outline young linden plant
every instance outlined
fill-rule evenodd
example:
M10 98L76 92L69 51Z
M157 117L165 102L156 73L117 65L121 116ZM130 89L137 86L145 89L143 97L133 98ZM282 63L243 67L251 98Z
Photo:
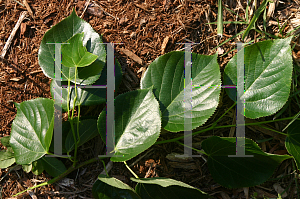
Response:
M192 108L186 108L184 98L185 52L171 52L159 57L151 63L141 80L141 89L118 95L115 99L114 116L115 124L114 151L110 157L102 156L93 158L83 162L78 159L78 148L99 134L106 145L107 129L106 106L97 118L81 119L80 114L80 105L88 106L101 104L106 102L106 89L90 89L79 88L78 85L102 85L106 84L107 75L106 50L101 38L88 23L78 17L74 9L71 15L54 26L44 35L39 52L39 63L45 75L52 79L50 87L52 99L39 98L15 104L17 108L17 114L13 122L10 136L1 138L1 142L7 149L0 152L0 168L7 168L14 164L21 165L24 171L39 175L45 170L53 179L22 191L14 196L35 188L57 182L79 168L107 158L115 162L123 162L135 178L130 179L137 184L134 189L115 178L107 175L98 174L92 189L93 198L134 198L138 199L159 198L169 199L194 198L213 198L200 190L182 182L167 178L159 177L143 179L138 177L128 166L126 162L156 144L175 142L180 143L184 136L158 141L161 129L174 133L186 130L193 130L202 125L214 114L219 102L221 87L221 75L219 65L217 61L217 54L209 56L192 53L192 78L194 87L191 91L192 101ZM245 47L245 91L241 98L245 100L245 117L252 118L258 118L272 115L282 108L289 97L293 66L290 45L291 37L283 39L268 40ZM231 188L249 187L261 184L268 180L278 165L283 161L291 158L295 160L298 170L300 165L299 147L300 137L297 129L300 121L295 121L288 129L286 140L286 147L290 155L276 155L263 152L253 140L245 138L245 155L253 155L253 158L237 157L227 157L236 153L236 138L213 136L202 142L202 150L193 149L207 156L207 165L215 181L224 187ZM70 156L54 154L53 138L55 111L55 106L60 106L63 111L67 111L69 120L62 123L62 153ZM225 85L237 85L237 54L225 66L223 81ZM61 68L61 79L55 79L54 72L58 64L54 64L54 43L62 43L61 48L62 57ZM200 131L193 131L193 135L220 128L229 128L233 125L217 126L218 121L228 113L235 105L235 103L228 110L209 127ZM122 77L120 65L116 60L115 71L115 84L117 89ZM189 129L185 129L184 111L191 111L192 120ZM227 94L235 102L236 96L234 89L226 89ZM62 158L73 163L70 168L66 168ZM74 117L74 110L76 106L78 111L78 117ZM69 87L65 88L59 86L67 83ZM274 122L279 120L264 121L264 123ZM262 124L258 122L250 125L257 125ZM71 90L71 82L75 84ZM65 34L58 32L63 29Z

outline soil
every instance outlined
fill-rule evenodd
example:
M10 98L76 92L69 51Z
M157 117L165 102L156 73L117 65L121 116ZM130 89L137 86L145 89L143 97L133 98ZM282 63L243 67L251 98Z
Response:
M124 43L116 46L116 57L122 66L123 78L118 94L138 89L141 77L148 65L158 57L171 51L180 50L185 46L181 43L194 42L193 52L208 55L219 53L218 60L222 73L228 60L236 53L234 39L218 48L214 48L221 43L245 29L247 25L224 24L224 33L222 38L217 36L217 25L208 23L217 21L218 6L216 0L115 0L80 1L76 0L66 1L43 0L39 1L27 0L32 12L23 21L18 29L4 58L0 60L0 137L9 136L12 123L17 111L13 101L18 103L40 97L51 98L49 86L51 80L44 75L38 63L38 52L41 41L46 31L66 17L70 15L73 9L100 34L105 42ZM264 196L271 198L277 197L277 193L274 187L274 181L269 181L259 186L237 189L227 189L214 182L208 169L205 158L193 158L192 162L178 163L168 160L166 156L174 152L183 154L183 147L175 143L156 145L129 161L128 165L134 163L133 170L141 177L167 177L182 181L200 189L217 198L251 198L255 191L260 199ZM38 188L29 193L24 194L17 198L92 198L92 186L103 167L102 162L96 162L68 175L66 179L73 179L75 183L63 184L62 182ZM45 172L39 176L24 172L19 166L13 170L5 169L0 170L1 183L1 198L10 198L13 194L52 178ZM0 0L0 50L2 50L19 18L22 11L28 11L28 8L16 0ZM298 7L298 0L276 4L275 12L267 21L267 32L274 35L278 33L277 20L281 23L296 16L292 9ZM81 148L79 159L83 161L104 153L105 147L100 138L96 137ZM114 163L110 174L133 187L137 184L130 181L131 174L123 163ZM286 153L282 136L260 145L264 151L282 154ZM216 112L203 127L207 126L221 116L233 103L222 89L222 99ZM237 1L227 0L223 2L223 6L235 11L241 18L245 19L246 0ZM234 128L230 129L220 129L193 137L194 144L200 143L207 136L215 135L222 136L233 136ZM246 130L247 137L257 140L272 137L260 129L249 126ZM291 161L284 161L277 169L272 178L291 171ZM221 119L219 125L235 124L234 110ZM237 16L224 9L223 16L224 21L236 21ZM293 180L287 191L289 198L294 198L296 186ZM98 115L102 109L94 106L92 110L88 108L83 108L82 113L89 111L93 115ZM256 32L251 31L246 41L254 39L255 43L260 40L259 36ZM280 122L267 126L276 129L284 127L288 122ZM291 179L283 179L279 182L281 187L287 188ZM290 113L286 112L281 116L296 115L297 109L292 109ZM162 134L163 139L173 138L175 134ZM293 26L289 23L283 30L285 34ZM259 18L258 23L260 27L263 23L263 19ZM298 55L298 50L294 48L294 57ZM266 117L256 121L272 119L272 117ZM5 148L0 144L1 149Z

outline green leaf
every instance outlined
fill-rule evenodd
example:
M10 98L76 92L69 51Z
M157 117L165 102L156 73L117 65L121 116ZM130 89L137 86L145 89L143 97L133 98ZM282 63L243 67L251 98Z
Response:
M257 118L272 115L282 108L288 99L290 91L293 66L290 45L291 37L286 39L270 40L259 42L244 48L245 78L245 89L244 93L241 97L241 100L245 100L245 116L249 118ZM224 84L227 85L237 84L237 57L241 51L239 51L228 63L224 71ZM232 100L236 101L236 89L226 88L226 92Z
M137 90L126 93L118 96L115 100L115 150L114 148L115 153L110 160L117 162L126 161L134 157L140 153L144 151L155 143L159 136L161 127L161 114L159 109L159 105L153 94L152 87L148 89ZM103 141L106 142L106 109L105 107L99 116L97 124L99 132ZM119 155L124 157L115 157Z
M259 17L260 15L264 10L265 8L266 10L267 3L270 1L268 0L264 0L259 7L255 12L252 19L251 20L248 26L247 27L247 28L242 37L242 39L243 41L248 34L250 30L254 28L255 23Z
M55 45L46 43L64 43L75 35L84 32L83 41L83 46L85 46L88 52L98 56L95 62L88 66L82 68L78 68L78 71L76 79L77 84L87 85L95 82L100 76L103 67L106 61L106 53L104 45L98 43L103 43L101 38L98 33L94 31L90 24L80 18L76 14L74 9L72 14L54 26L48 31L45 34L42 40L39 51L38 55L39 63L45 75L53 80L55 75L54 63ZM73 82L75 82L75 69L73 66L72 68L62 65L61 70L62 72L61 79L57 79L55 80L66 81L69 79ZM71 44L62 44L66 46Z
M288 128L288 134L285 141L285 145L287 150L293 157L296 163L298 170L300 170L300 131L299 133L300 122L299 120L295 120Z
M12 147L15 154L16 162L18 164L29 164L45 155L47 153L52 139L54 122L54 101L50 99L39 98L19 103L14 103L17 108L17 114L12 124L11 133L10 144Z
M107 89L105 88L76 88L77 90L77 100L75 104L76 106L81 105L88 106L97 105L101 104L106 103L106 93ZM64 111L67 111L67 98L68 90L67 88L63 88L58 86L57 81L52 80L51 84L50 85L50 90L52 98L56 100L62 104L61 106ZM118 61L115 58L115 92L117 92L120 84L122 80L122 74L121 67ZM107 83L107 65L105 65L104 70L103 68L100 78L92 85L106 85ZM73 107L73 101L75 97L75 89L71 87L70 92L70 109L74 108ZM65 82L61 82L61 85L66 85L69 83Z
M10 152L11 151L6 151L2 150L1 152L0 150L0 168L3 169L4 169L10 166L15 163L15 160L14 153Z
M80 121L79 125L79 129L80 141L78 145L78 147L82 145L98 135L99 135L97 127L97 120L91 119L87 119L89 120L84 120ZM74 142L73 134L71 129L70 129L66 139L65 144L66 150L70 152L71 151L73 150L75 145ZM77 118L75 118L74 127L76 134L77 136L77 131L76 133L77 127Z
M61 49L62 57L62 64L67 67L83 67L88 66L94 62L98 57L98 56L91 53L87 52L87 49L83 46L83 42L82 42L84 34L83 32L81 33L75 34L74 36L69 39L66 43L71 43L68 45L62 45Z
M26 165L22 165L22 169L27 173L29 173L30 172L32 168L32 164L24 164Z
M167 178L161 177L156 177L152 178L138 178L140 179L131 178L131 180L138 183L135 188L136 191L141 198L146 199L153 199L151 198L160 199L172 199L193 198L202 199L206 198L210 198L210 196L203 192L189 185L182 182Z
M6 137L2 137L1 140L0 139L2 145L6 147L10 147L10 142L9 144L10 136L4 136Z
M249 187L258 185L263 183L271 176L278 165L284 160L291 158L291 156L285 155L277 155L266 153L261 150L257 144L250 139L246 138L245 143L245 155L254 155L254 157L228 157L228 155L236 155L236 138L222 138L214 136L203 141L202 146L204 150L208 155L208 166L211 174L215 181L221 185L228 188L234 188Z
M141 88L148 88L154 85L154 93L160 104L160 108L162 112L162 125L164 129L173 132L184 131L184 113L185 109L184 98L184 52L176 52L171 52L161 56L152 62L145 73L141 80ZM191 98L192 96L192 129L185 129L187 130L191 130L196 128L205 123L208 119L213 114L217 107L219 102L219 96L221 88L220 72L217 60L217 54L209 56L192 53L192 84L199 87L192 89ZM185 89L189 90L192 88L187 88Z
M32 163L32 173L36 175L40 175L44 170L43 164L43 160L41 159L38 160L33 162Z
M63 173L67 170L65 166L61 161L56 158L52 157L44 157L40 160L42 160L43 167L47 173L53 177L56 177Z
M112 177L108 177L105 175L99 174L98 179L94 184L92 190L93 197L97 199L125 199L123 198L130 199L141 199L133 189L129 186L121 181L117 179Z

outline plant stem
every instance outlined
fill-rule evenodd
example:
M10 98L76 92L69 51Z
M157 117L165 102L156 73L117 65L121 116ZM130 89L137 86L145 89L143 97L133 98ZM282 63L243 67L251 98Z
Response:
M139 178L130 168L127 164L125 160L124 163L128 170L132 173L135 178Z
M70 123L71 121L71 127L73 135L74 141L74 158L73 167L75 167L77 162L77 147L78 147L76 135L75 133L73 124L74 112L77 99L77 90L76 85L77 67L75 67L75 82L74 86L75 92L75 96L73 102L73 106L71 119ZM77 134L79 134L78 130L79 130L77 127ZM78 125L77 126L78 128Z
M210 127L193 133L186 136L191 136L206 132L207 131L215 129L225 128L234 127L237 125L227 125L225 126L216 126L218 127L212 126ZM245 126L256 125L264 124L269 123L280 121L289 120L294 119L294 117L286 117L288 118L283 118L274 120L258 122L254 123L246 123ZM158 141L153 144L159 144L175 142L179 140L184 139L184 136L182 136L168 140ZM280 133L286 135L288 134ZM300 119L296 119L299 120L300 120Z
M18 193L12 196L13 197L15 197L29 190L30 190L43 186L47 185L52 184L62 179L69 174L75 170L77 170L79 168L92 163L105 158L107 157L100 157L102 158L96 157L95 157L80 164L75 167L71 167L63 173L60 175L56 177L51 180L48 181L32 187L29 187L29 188Z
M217 125L218 121L228 113L236 104L236 101L229 109L225 111L223 115L221 115L221 117L216 120L212 125L213 127Z
M47 155L50 155L62 158L64 158L71 159L68 157L62 156L55 154L50 153L52 152L47 152Z
M202 150L199 150L194 148L181 143L182 142L177 141L175 142L181 145L192 149L202 154L209 156L209 155Z

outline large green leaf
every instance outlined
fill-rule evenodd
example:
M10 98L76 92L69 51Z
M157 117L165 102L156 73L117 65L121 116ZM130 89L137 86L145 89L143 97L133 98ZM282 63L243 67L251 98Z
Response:
M300 125L300 121L299 120L295 120L288 128L288 134L285 141L285 145L287 150L293 157L296 163L298 169L300 170L300 133L299 129Z
M117 179L112 177L108 177L104 175L100 174L98 177L98 179L94 184L92 189L93 197L97 199L125 199L123 198L130 199L141 199L133 189L129 186L121 181Z
M82 39L83 41L84 32L76 34L74 36L69 39L66 43L71 43L68 45L62 45L61 49L62 57L62 64L67 67L83 67L88 66L94 62L97 58L98 56L91 53L87 52L87 49L83 46Z
M79 84L85 85L94 83L100 76L101 72L106 60L106 53L104 45L98 43L103 43L101 38L98 33L94 31L90 24L85 21L81 19L76 15L75 10L73 10L72 14L54 26L49 30L45 34L42 40L39 51L38 55L39 63L45 75L50 78L54 79L55 74L54 61L54 56L55 50L54 44L46 44L49 43L64 43L72 37L78 33L84 33L83 42L83 46L85 46L88 52L98 56L95 62L88 66L82 68L78 68L78 73L76 78L76 82ZM69 79L75 83L75 68L70 68L62 65L61 70L62 71L61 80L57 79L55 80L66 81ZM59 68L56 70L60 70Z
M4 169L10 166L15 163L14 153L10 152L11 151L6 151L2 150L1 152L0 150L0 168L3 169Z
M254 155L254 157L228 157L228 155L236 155L236 138L222 138L214 136L203 141L202 146L204 150L208 155L208 166L212 176L216 182L227 188L232 188L249 187L261 184L265 182L273 173L276 168L283 160L291 158L291 156L285 155L277 155L266 153L261 150L257 144L250 139L246 138L245 143L245 155Z
M86 106L97 105L104 103L106 103L106 95L107 89L105 88L76 88L77 90L77 99L75 105L78 106L79 104L82 105ZM50 90L52 98L56 100L62 104L62 109L67 112L67 98L68 90L67 88L63 88L58 86L57 81L53 80L52 81L50 85ZM122 74L121 67L118 61L115 58L115 92L117 92L120 84L122 80ZM104 70L103 68L100 78L92 85L106 85L107 83L107 65L105 65ZM75 89L71 87L70 92L70 109L74 108L73 107L73 101L75 97ZM61 82L61 85L67 85L67 82Z
M54 122L54 101L50 99L40 98L39 98L19 103L14 103L17 108L17 114L13 122L11 132L10 144L15 154L16 164L28 164L40 158L47 153L52 139Z
M171 52L162 56L161 56L152 62L145 73L141 81L141 88L147 88L154 85L154 93L160 104L160 108L162 112L162 126L167 130L173 132L184 131L184 114L185 110L184 97L184 52ZM192 129L185 129L187 130L191 130L196 128L205 123L214 112L218 106L220 90L221 89L220 84L221 84L219 67L217 61L217 54L209 56L192 53L192 84L199 87L192 89L191 98L192 96Z
M52 157L44 157L41 159L43 166L43 167L47 173L53 177L57 177L58 176L67 170L65 166L61 161L56 158Z
M161 114L159 109L159 105L153 94L152 87L152 88L133 91L120 95L115 99L115 150L114 148L115 153L111 160L112 161L120 162L121 161L126 161L134 157L148 148L154 144L158 138L160 133L161 127ZM105 107L99 116L97 124L99 132L103 141L106 142L106 109ZM115 157L117 156L124 156L122 157Z
M131 178L131 180L138 183L135 188L136 191L141 198L146 199L172 199L193 198L202 199L206 198L210 198L210 196L203 192L189 185L182 182L167 178L161 177L156 177L154 178L141 178L139 179Z
M80 121L79 125L79 129L80 141L78 145L78 147L84 144L85 143L98 135L99 135L97 127L97 120L91 119L87 119L89 120L84 120ZM70 152L71 151L73 150L75 145L74 142L73 134L71 128L66 138L65 145L66 150ZM75 118L74 127L74 129L77 136L77 131L76 133L77 127L77 118Z
M241 97L241 100L245 100L245 116L249 118L257 118L273 114L280 110L287 101L289 96L291 83L293 65L292 62L291 50L290 45L291 37L284 39L270 40L259 42L244 48L245 79L245 89L244 93ZM240 52L238 52L228 63L224 71L224 84L227 85L237 84L237 58ZM232 100L236 101L236 89L230 88L226 88L226 92Z

